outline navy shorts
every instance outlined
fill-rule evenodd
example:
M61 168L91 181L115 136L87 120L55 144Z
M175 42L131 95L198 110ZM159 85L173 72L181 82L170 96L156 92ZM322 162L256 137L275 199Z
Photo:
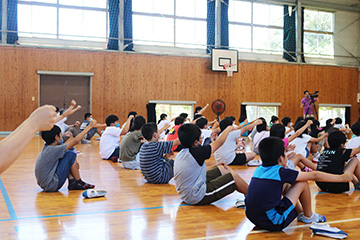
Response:
M234 159L229 165L245 165L246 163L246 154L242 153L237 153L235 158Z
M298 214L294 206L290 200L286 197L284 197L278 206L260 214L251 212L246 209L246 215L248 219L258 227L266 230L273 231L280 231L286 227L296 218Z

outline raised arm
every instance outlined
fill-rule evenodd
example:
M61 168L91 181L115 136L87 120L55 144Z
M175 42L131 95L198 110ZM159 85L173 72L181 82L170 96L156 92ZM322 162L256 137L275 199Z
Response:
M293 134L288 138L289 142L293 141L294 139L302 134L313 122L310 120L308 120L306 124L302 127L299 129Z
M310 142L314 143L315 142L319 142L323 140L324 138L328 136L328 133L326 133L321 136L317 138L315 138L311 137Z
M234 130L234 127L232 126L228 126L217 139L217 140L211 143L210 146L211 144L212 153L216 151L217 149L221 147L226 140L227 137L230 132Z
M158 129L158 133L160 134L165 130L171 126L171 125L167 123L160 129Z
M298 176L296 180L297 181L304 181L311 180L323 182L349 182L353 180L354 176L354 175L348 172L341 175L325 173L325 172L318 171L314 171L312 172L299 172Z
M126 123L120 134L120 135L124 135L127 134L130 128L130 126L131 120L135 117L132 115L130 115L126 122Z
M262 124L262 120L258 119L257 120L250 124L242 128L241 127L241 132L240 136L241 135L248 131L252 129L256 126Z
M202 115L203 113L209 105L210 104L206 104L206 106L199 111L199 112L197 113Z
M67 150L73 147L79 143L85 136L87 132L95 126L97 122L95 121L97 120L92 120L88 126L73 139L68 143L66 143L66 149L64 150Z
M0 142L0 153L1 151L0 160L0 173L6 170L19 156L34 136L36 132L41 131L50 130L53 126L56 118L55 107L50 105L46 105L37 109L17 128L8 136Z
M69 116L82 107L79 104L75 109L76 103L76 102L77 101L73 100L72 99L71 104L67 110L61 115L56 117L55 122L56 123L62 119Z
M350 156L353 156L359 153L360 153L360 144L359 146L351 150L353 151L351 153Z

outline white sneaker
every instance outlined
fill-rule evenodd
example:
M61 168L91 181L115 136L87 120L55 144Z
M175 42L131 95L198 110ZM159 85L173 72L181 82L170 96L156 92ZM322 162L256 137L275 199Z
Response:
M253 160L252 160L247 163L247 166L256 166L254 167L262 165L262 161L260 160L255 160L257 159Z
M83 144L88 144L92 142L90 140L82 139L81 142Z

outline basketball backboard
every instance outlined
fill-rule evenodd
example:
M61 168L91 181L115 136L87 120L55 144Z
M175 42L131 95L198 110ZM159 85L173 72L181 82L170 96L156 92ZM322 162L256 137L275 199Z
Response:
M214 71L220 71L227 72L226 68L224 68L224 64L230 64L231 66L231 70L234 72L238 72L238 51L236 50L222 49L217 49L213 48L211 54L212 67L211 70Z

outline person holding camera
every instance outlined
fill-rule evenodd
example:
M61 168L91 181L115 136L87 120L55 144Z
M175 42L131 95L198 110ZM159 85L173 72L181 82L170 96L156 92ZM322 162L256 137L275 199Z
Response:
M314 117L314 111L313 106L314 106L318 96L314 94L310 94L308 90L304 91L304 97L301 101L300 107L304 109L303 112L304 118L309 117Z

